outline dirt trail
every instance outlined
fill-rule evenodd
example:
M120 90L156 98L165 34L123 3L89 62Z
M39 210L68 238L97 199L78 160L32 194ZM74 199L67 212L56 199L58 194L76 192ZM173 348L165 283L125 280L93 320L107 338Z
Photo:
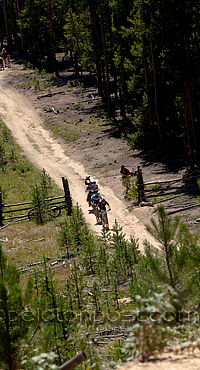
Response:
M3 121L11 131L18 144L19 144L28 160L40 169L44 169L50 175L52 179L58 186L62 188L62 183L61 179L63 175L68 178L71 193L74 204L77 202L81 207L87 222L94 233L101 233L101 226L95 224L95 219L93 214L89 213L86 197L84 179L87 174L86 170L81 163L76 162L66 156L62 147L51 135L51 134L42 127L42 119L36 111L31 102L27 100L25 96L21 94L15 89L7 86L5 77L10 71L6 70L0 74L0 92L1 96L0 105L0 115ZM123 231L128 239L132 235L139 239L140 248L143 249L143 241L146 239L155 246L158 246L157 242L148 234L143 224L132 214L128 211L120 199L118 199L110 188L101 186L101 194L108 199L112 209L109 213L109 223L111 227L116 219L123 228ZM98 184L98 179L94 179L96 180Z

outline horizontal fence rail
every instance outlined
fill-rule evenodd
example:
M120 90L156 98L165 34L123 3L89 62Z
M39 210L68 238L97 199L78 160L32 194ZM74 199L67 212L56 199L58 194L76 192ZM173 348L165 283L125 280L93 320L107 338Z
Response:
M8 205L1 204L2 208L2 215L0 218L0 224L1 226L1 221L5 221L21 219L27 219L28 217L28 212L24 214L24 210L25 211L30 211L32 208L32 202L23 202L25 203L20 203ZM49 202L49 205L52 206L58 206L62 204L64 206L66 206L65 200L65 196L61 196L53 198L45 199L45 201ZM64 200L60 202L54 202L52 201L59 200L62 199ZM28 205L29 205L29 207L21 208L21 207L21 206ZM6 216L15 213L13 214L18 213L17 215L11 216ZM20 214L18 215L19 212L23 212L23 214ZM14 208L16 207L20 207L20 208Z
M196 171L189 175L175 179L169 179L157 181L144 182L143 179L142 171L138 166L138 171L137 175L138 179L137 187L138 199L138 205L143 205L141 206L147 205L151 202L155 204L167 201L176 197L180 196L180 194L199 193L199 188L197 183L197 179L200 178L200 170ZM197 175L197 171L199 174ZM193 205L191 208L195 206Z
M2 195L0 191L0 226L4 225L3 224L3 221L20 220L27 219L29 211L33 208L32 203L33 202L26 202L7 205L3 204L2 199ZM62 177L63 188L64 190L64 196L52 197L44 200L48 202L50 207L57 206L61 208L66 208L68 212L68 216L69 215L71 214L72 206L72 201L69 189L68 181L66 178Z

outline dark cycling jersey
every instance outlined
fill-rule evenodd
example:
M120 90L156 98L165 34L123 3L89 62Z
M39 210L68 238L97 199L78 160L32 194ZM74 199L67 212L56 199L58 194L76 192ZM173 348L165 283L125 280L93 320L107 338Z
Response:
M123 170L122 168L120 172L122 176L122 178L125 178L130 175L130 171L126 168L124 166Z
M100 202L99 205L100 210L106 210L106 206L107 204L110 209L110 207L109 203L105 200L104 200Z
M88 191L94 191L98 190L98 185L96 184L89 184L86 189Z

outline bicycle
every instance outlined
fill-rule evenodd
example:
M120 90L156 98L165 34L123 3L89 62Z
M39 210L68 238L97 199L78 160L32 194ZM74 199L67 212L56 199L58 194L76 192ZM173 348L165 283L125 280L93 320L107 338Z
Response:
M6 60L5 67L11 68L11 65L10 56L8 55Z
M101 219L101 217L99 209L97 204L92 204L94 214L95 214L96 219L97 223L99 223Z
M47 215L47 219L50 220L57 217L61 214L61 207L57 206L53 206L48 210L43 210L40 212L35 211L37 210L32 209L28 212L28 216L29 220L33 220L35 219L37 220L41 218L41 215L42 213Z
M107 209L109 210L100 210L100 215L101 221L103 228L109 229L109 225L108 220L107 212L111 210L112 209Z

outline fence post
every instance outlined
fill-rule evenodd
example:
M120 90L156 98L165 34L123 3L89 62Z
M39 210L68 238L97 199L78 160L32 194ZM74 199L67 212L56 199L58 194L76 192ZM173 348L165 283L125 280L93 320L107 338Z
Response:
M75 367L77 366L82 362L86 360L86 356L84 352L82 351L76 355L71 359L66 362L62 365L60 366L60 370L71 370Z
M3 219L3 208L2 199L2 195L0 191L0 226L3 226L3 221L2 223Z
M144 197L144 186L142 172L142 168L141 170L139 165L137 168L137 179L138 195L138 204L140 204L142 200L143 201L145 200Z
M68 180L66 178L62 177L63 186L65 195L65 201L67 205L68 211L68 215L71 215L72 211L72 201L70 193L69 188Z

